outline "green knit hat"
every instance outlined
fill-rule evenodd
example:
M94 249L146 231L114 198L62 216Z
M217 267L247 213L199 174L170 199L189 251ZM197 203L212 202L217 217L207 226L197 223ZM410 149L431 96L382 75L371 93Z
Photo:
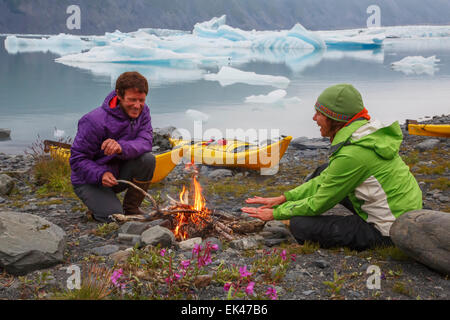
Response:
M325 89L319 97L315 105L316 110L317 110L326 116L337 121L343 122L347 122L364 109L364 107L361 95L351 84L338 84Z

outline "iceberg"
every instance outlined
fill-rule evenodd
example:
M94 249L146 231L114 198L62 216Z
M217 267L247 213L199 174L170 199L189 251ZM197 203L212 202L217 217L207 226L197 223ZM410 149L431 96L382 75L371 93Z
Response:
M247 97L246 98L244 102L249 103L271 104L279 101L285 97L287 93L285 90L279 89L274 91L273 91L266 95L254 95Z
M408 56L401 60L391 64L392 69L396 71L400 71L407 75L414 74L419 75L421 74L434 75L435 72L439 70L436 66L436 63L440 61L436 56L431 56L427 58L420 56Z
M186 115L192 119L192 120L197 121L207 122L210 116L200 111L192 109L189 109L185 111Z
M283 88L285 88L289 85L290 81L288 78L281 76L263 75L257 74L254 72L247 72L243 71L230 67L223 66L217 74L205 74L203 79L210 81L218 81L221 86L226 86L231 85L237 83L244 83L252 85L268 85Z
M44 37L39 39L31 38L25 38L14 36L16 35L7 36L4 41L5 48L9 54L14 54L21 52L50 52L61 56L73 53L77 53L91 48L95 46L95 43L83 40L78 36L64 34L60 34L55 36Z

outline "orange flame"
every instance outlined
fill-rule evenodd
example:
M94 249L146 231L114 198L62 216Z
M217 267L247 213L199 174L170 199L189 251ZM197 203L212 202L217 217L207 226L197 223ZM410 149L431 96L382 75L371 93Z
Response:
M202 189L200 184L194 175L193 179L194 193L193 205L189 204L189 194L184 185L179 197L181 203L189 206L188 210L196 211L197 212L187 215L182 212L177 214L175 218L177 224L174 230L174 234L175 236L184 240L188 238L187 232L181 230L183 225L191 223L201 226L203 226L205 222L209 220L211 211L206 207L206 203L205 199L202 194Z

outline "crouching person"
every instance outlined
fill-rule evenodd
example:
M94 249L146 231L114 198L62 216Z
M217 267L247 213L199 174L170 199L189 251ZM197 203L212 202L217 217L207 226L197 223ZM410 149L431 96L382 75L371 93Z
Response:
M321 166L309 177L305 183L277 197L269 198L258 197L247 199L247 203L263 205L258 208L245 207L241 210L252 216L266 221L274 219L281 220L290 219L290 230L298 242L311 241L318 242L324 248L343 246L356 250L363 250L377 246L392 245L390 237L390 229L394 221L404 213L422 208L422 194L417 182L398 153L403 137L398 121L386 126L375 120L371 119L364 107L361 94L352 86L345 83L327 88L318 98L313 119L320 128L321 136L330 138L329 163ZM339 203L354 213L346 216L321 215Z
M126 72L118 77L115 90L108 95L101 106L83 116L78 123L78 130L71 149L70 165L72 170L71 181L76 194L88 208L95 220L102 222L111 222L111 214L143 214L140 206L144 198L143 194L129 185L117 182L117 180L129 180L146 191L150 184L155 167L155 157L151 154L153 134L149 109L145 102L148 91L148 82L142 75L136 72ZM122 204L115 194L127 190Z

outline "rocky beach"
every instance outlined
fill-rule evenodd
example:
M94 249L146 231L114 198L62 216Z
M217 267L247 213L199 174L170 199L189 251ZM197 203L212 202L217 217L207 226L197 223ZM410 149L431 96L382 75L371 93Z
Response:
M436 264L419 262L420 252L411 253L396 247L379 248L358 252L343 248L324 249L313 243L297 244L290 233L287 221L272 221L254 228L253 232L235 233L233 241L215 233L178 242L162 219L151 221L102 224L88 218L86 208L70 190L43 183L36 169L35 157L31 155L11 155L0 153L0 240L7 233L13 246L0 242L0 299L198 299L202 300L247 299L314 300L340 299L345 300L448 300L450 296L450 283L445 272L437 271L450 255L449 243L433 244L440 249L435 254ZM240 211L248 197L256 196L276 196L301 184L317 166L327 161L329 141L323 139L298 138L293 140L281 161L278 172L273 175L261 175L258 171L210 167L198 164L199 178L208 207L226 217L256 225L255 219ZM418 181L423 193L423 209L435 212L450 213L450 139L409 135L402 124L404 140L399 153ZM161 207L168 206L170 197L177 198L183 186L191 183L191 173L181 163L161 182L151 186L149 192ZM81 290L68 288L70 278L78 267L81 275ZM420 123L450 124L450 114L427 118ZM100 277L95 286L97 291L84 288L91 275ZM351 213L339 205L325 214L347 215ZM374 287L369 285L374 265L381 282ZM440 216L436 214L437 220L428 223L441 224L443 236L448 238L448 229L439 222ZM157 145L160 152L168 148L162 139ZM145 199L143 209L152 211L152 204ZM417 249L432 252L433 248L417 245Z

